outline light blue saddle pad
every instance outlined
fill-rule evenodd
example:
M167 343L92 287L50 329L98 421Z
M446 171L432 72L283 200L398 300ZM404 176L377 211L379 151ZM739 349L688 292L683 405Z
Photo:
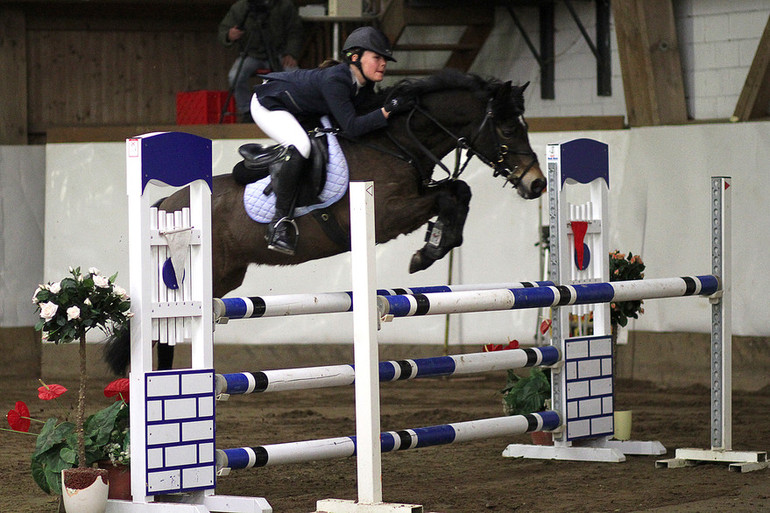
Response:
M348 166L335 134L326 134L329 151L326 182L319 198L319 203L295 209L295 218L317 209L324 208L331 205L343 197L348 188L349 174ZM264 195L264 190L270 183L270 176L247 185L244 194L244 206L249 217L258 223L268 223L274 218L275 204L275 195L272 191L269 195ZM324 128L331 128L329 117L324 116L320 119Z

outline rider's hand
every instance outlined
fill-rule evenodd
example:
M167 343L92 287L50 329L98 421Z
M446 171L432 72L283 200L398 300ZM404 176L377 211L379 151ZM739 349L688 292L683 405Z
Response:
M383 108L389 115L404 112L411 110L415 107L416 103L414 98L405 96L400 97L394 97L387 100L383 107Z
M242 37L245 32L237 27L233 27L229 29L227 36L228 41L232 42L236 41Z

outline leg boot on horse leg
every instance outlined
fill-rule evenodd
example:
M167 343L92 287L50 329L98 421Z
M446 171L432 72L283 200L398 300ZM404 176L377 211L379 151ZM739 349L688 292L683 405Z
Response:
M157 343L157 370L169 370L173 368L174 350L176 346L164 343Z
M425 246L416 252L411 259L409 272L412 273L423 270L429 267L437 260L441 259L452 249L461 245L463 241L463 229L468 214L471 192L466 183L458 180L450 184L438 197L437 202L439 209L438 219L427 229Z
M307 161L294 146L288 146L285 161L271 165L270 170L272 188L276 196L275 214L268 228L268 249L291 255L296 251L297 227L293 220L293 211L299 183Z

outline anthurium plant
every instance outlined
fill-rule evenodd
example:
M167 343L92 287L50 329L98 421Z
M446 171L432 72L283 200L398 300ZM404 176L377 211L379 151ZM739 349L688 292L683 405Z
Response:
M31 417L28 405L22 401L17 401L13 409L7 412L6 417L11 431L37 436L36 446L31 458L31 468L33 479L44 492L56 494L61 493L61 470L78 466L78 438L75 424L65 418L51 417L44 421ZM121 378L107 385L104 390L105 397L115 397L116 401L110 405L89 416L85 421L83 429L85 452L85 465L89 466L101 460L109 460L114 464L129 464L130 439L128 397L129 379ZM57 401L68 389L60 385L43 383L38 389L38 397L45 401ZM31 429L34 423L42 426L39 431Z

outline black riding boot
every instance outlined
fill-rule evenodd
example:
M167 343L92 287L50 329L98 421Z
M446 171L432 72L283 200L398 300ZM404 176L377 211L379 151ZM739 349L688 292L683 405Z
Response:
M298 235L297 226L293 219L293 212L298 186L307 161L294 146L288 146L284 160L275 163L270 166L271 186L276 196L275 215L268 228L267 239L269 249L290 255L295 253Z

